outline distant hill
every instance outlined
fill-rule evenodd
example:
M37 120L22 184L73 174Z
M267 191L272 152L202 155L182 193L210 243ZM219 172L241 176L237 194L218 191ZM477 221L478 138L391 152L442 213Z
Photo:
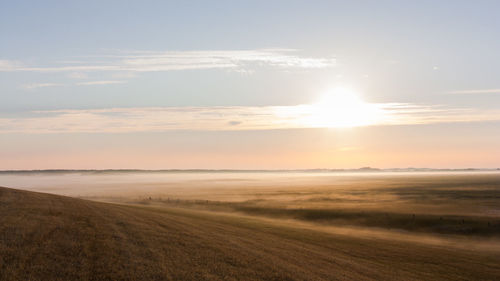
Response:
M207 212L179 209L106 204L53 195L4 188L0 188L0 280L348 280L496 280L500 275L500 257L476 252L386 240L364 239L303 229L290 225L283 225L257 219L233 215L212 214Z

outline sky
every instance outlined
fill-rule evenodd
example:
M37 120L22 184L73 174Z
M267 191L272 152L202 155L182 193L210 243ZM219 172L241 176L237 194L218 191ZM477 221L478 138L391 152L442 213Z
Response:
M0 1L0 169L105 169L109 168L178 169L284 169L377 167L500 168L500 22L498 1L113 1Z

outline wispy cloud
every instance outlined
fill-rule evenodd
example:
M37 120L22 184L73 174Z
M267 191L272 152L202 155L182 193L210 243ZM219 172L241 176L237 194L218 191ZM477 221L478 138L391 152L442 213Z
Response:
M75 83L74 85L83 86L101 85L120 84L126 83L126 81L120 80L100 80L96 81L88 81ZM56 83L29 83L31 84L27 84L21 85L21 88L28 90L34 90L39 88L54 87L64 86L64 84Z
M446 92L449 94L500 94L500 88L496 88L498 89L484 89L462 90Z
M76 85L102 85L117 84L121 84L126 83L126 81L118 80L105 80L101 81L89 81L76 83Z
M115 79L129 79L137 77L137 76L136 72L119 72L111 74L111 77Z
M9 60L0 60L0 71L5 71L3 72L10 71L15 71L23 66L19 63L20 62Z
M431 106L427 105L403 104L392 103L392 104L381 105L384 111L382 120L378 125L408 125L442 123L480 122L483 121L500 121L500 110L481 110L473 108L459 108L435 105Z
M202 69L232 69L238 71L252 67L265 66L284 68L321 68L330 67L335 65L335 58L331 57L306 57L298 55L296 50L290 49L258 49L254 50L219 50L197 51L171 51L155 52L145 51L119 52L116 54L104 56L89 57L87 62L72 63L71 61L63 66L59 64L44 66L30 66L10 61L0 61L0 71L20 71L43 72L93 72L98 71L149 72Z
M39 88L52 87L62 86L64 84L54 83L30 83L32 84L28 84L22 85L22 88L26 89L31 90Z
M77 72L72 72L67 75L68 78L75 79L87 79L88 77L89 76L85 73Z
M325 127L321 124L314 125L307 122L315 112L308 109L309 105L298 105L296 106L275 106L253 107L244 106L210 107L159 107L137 108L121 108L72 110L34 111L16 118L10 117L0 118L0 133L115 133L138 132L158 132L176 130L201 130L205 131L232 130L262 130ZM387 125L407 125L441 123L491 121L500 120L500 111L482 111L466 108L453 108L442 106L430 106L410 104L389 103L387 104L368 104L378 109L381 113L378 118L369 124L378 126Z
M354 146L347 146L345 147L341 147L337 149L338 151L345 152L360 150L362 149L362 147Z

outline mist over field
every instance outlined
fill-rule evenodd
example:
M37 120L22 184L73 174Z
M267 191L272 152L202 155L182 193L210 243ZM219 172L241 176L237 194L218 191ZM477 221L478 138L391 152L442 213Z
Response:
M479 172L361 172L233 171L63 171L52 172L5 173L0 175L0 183L4 186L100 201L159 207L177 207L205 211L229 213L244 216L251 216L297 223L307 223L312 226L335 229L337 233L359 233L366 237L368 232L380 238L380 231L390 232L402 238L411 234L422 234L435 236L436 240L421 236L421 241L445 241L448 234L455 238L466 237L496 240L500 238L500 173L495 171ZM420 240L413 237L414 242ZM497 244L493 248L500 249Z

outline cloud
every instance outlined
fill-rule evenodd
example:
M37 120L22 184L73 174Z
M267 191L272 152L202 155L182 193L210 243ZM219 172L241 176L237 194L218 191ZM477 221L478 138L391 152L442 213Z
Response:
M500 121L500 110L480 110L472 108L457 108L445 106L433 105L431 106L427 105L405 104L392 103L392 104L381 105L384 113L383 116L379 121L379 125L412 125L423 124L446 123L476 122L487 121Z
M500 88L498 89L485 89L467 90L462 90L446 92L449 94L487 94L489 93L500 94Z
M360 150L362 149L361 147L357 146L347 146L345 147L341 147L337 149L338 151L345 152Z
M308 110L308 105L298 105L296 106L265 106L261 107L239 106L191 107L155 107L66 110L36 111L14 117L0 117L0 133L117 133L140 132L158 132L178 130L222 131L228 130L266 130L323 127L311 125L303 121L310 119L312 112ZM395 103L379 104L368 104L379 109L381 113L379 118L367 126L399 125L491 121L500 121L500 111L483 111L467 108L453 108L442 106L431 106Z
M119 84L126 83L126 81L118 80L102 80L98 81L89 81L76 83L76 85L83 86L102 85ZM53 83L30 83L32 84L27 84L20 86L23 88L28 90L32 90L40 88L51 87L55 87L62 86L65 84Z
M78 85L102 85L117 84L121 84L126 83L126 81L118 80L105 80L103 81L94 81L80 82L75 84Z
M63 84L55 83L31 83L33 84L28 84L22 85L22 88L30 90L37 89L37 88L52 87L63 86Z
M117 79L128 79L137 77L137 74L133 72L119 72L112 74L111 77Z
M0 71L5 71L3 72L11 71L15 71L20 68L21 68L21 64L20 63L16 61L6 60L0 60Z
M85 73L77 72L72 72L67 75L68 78L75 79L87 79L88 77L89 76Z
M165 51L161 52L143 51L121 52L111 55L90 58L85 64L80 61L73 63L70 60L67 65L32 66L28 66L10 61L0 61L0 71L19 71L42 72L78 72L78 73L103 71L122 72L150 72L203 69L229 69L241 72L246 69L265 66L281 68L301 68L306 69L331 67L335 65L335 58L329 57L319 58L299 56L296 50L290 49L258 49L254 50L219 50L197 51Z

